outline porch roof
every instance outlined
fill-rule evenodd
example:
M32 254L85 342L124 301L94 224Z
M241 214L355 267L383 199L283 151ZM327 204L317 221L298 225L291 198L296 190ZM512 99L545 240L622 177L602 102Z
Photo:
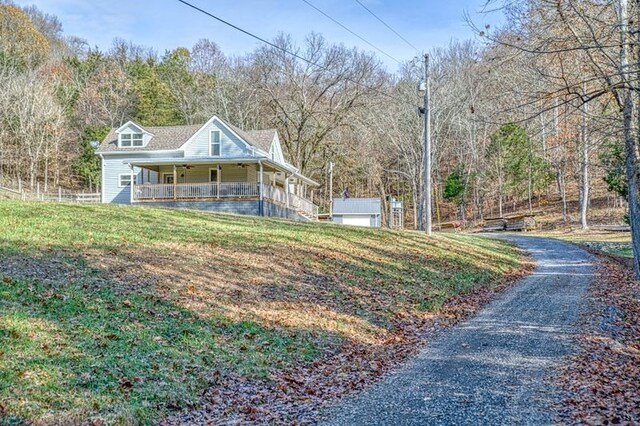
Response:
M261 162L265 165L274 169L291 175L299 179L305 183L312 186L319 186L319 183L301 174L294 169L281 164L272 160L267 157L228 157L212 159L213 158L187 157L179 158L161 158L133 160L123 160L123 163L132 166L141 167L171 165L196 165L219 164L232 164L236 163L249 164L256 164Z

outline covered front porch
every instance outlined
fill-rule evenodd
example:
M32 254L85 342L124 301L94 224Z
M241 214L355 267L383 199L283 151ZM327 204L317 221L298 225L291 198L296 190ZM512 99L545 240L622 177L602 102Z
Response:
M312 219L317 218L318 208L311 200L316 183L298 173L293 169L287 169L281 165L265 159L248 160L244 157L242 160L224 159L213 161L174 159L163 161L139 161L130 163L132 188L131 193L131 203L156 203L179 202L181 207L190 202L200 204L204 202L213 203L225 202L228 207L229 202L259 201L259 215L271 215L263 202L268 202L280 207L294 210L305 218Z

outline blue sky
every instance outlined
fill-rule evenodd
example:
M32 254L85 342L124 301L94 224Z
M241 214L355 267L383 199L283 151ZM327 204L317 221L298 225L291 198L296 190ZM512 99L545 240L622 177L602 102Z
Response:
M185 6L175 0L37 0L36 5L43 11L57 15L62 22L65 33L87 39L92 46L107 50L116 36L156 49L160 53L176 47L190 47L201 38L208 38L216 42L226 54L241 54L252 51L259 42ZM465 39L475 36L462 17L466 10L478 24L495 24L500 16L479 14L485 0L361 0L365 5L389 24L413 44L421 49L447 45L451 39ZM372 51L370 47L311 8L301 0L190 0L193 4L269 40L282 31L289 33L297 40L303 40L305 35L312 31L321 32L328 40ZM309 0L315 5L400 61L411 59L416 52L387 29L353 0ZM395 71L398 65L393 61L379 54L390 70ZM17 0L18 5L32 5L34 0Z

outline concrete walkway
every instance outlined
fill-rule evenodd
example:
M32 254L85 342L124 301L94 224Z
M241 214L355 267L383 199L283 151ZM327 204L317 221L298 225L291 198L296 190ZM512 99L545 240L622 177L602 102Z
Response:
M407 364L372 388L327 411L326 425L541 425L553 423L554 417L549 406L554 397L554 391L544 379L552 375L561 358L572 352L571 336L576 332L576 324L585 293L593 276L592 260L586 252L572 245L550 239L521 236L500 236L512 241L532 253L537 263L534 273L522 280L470 320L444 333Z

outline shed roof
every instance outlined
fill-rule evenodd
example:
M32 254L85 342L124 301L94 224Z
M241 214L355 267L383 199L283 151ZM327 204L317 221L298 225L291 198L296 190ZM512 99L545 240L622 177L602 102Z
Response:
M337 199L334 199L333 206L333 215L366 214L373 214L377 215L381 214L381 200L378 198L341 198Z

